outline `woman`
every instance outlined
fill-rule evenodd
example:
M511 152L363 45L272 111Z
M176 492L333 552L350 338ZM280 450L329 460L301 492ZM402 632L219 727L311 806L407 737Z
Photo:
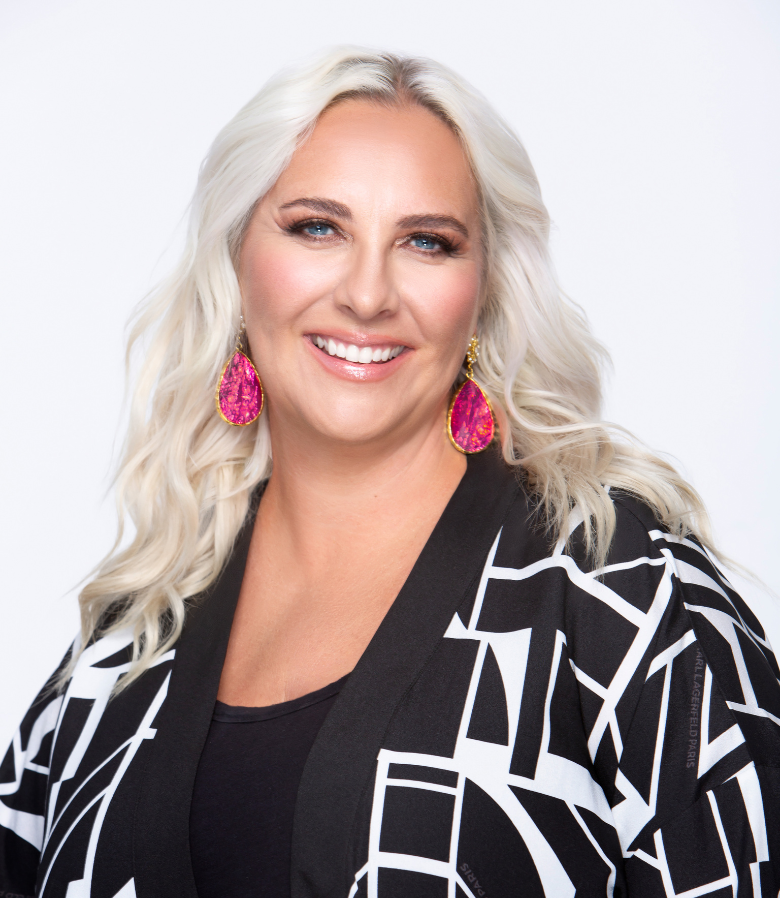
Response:
M713 563L705 513L697 496L665 463L616 437L599 419L601 348L555 284L547 254L548 216L522 146L481 97L448 70L431 62L347 49L329 54L268 84L219 135L201 171L185 258L138 321L133 339L153 333L138 387L117 493L134 535L118 544L81 595L83 634L27 716L2 767L0 894L62 896L430 896L776 894L780 883L780 690L778 668L758 622Z

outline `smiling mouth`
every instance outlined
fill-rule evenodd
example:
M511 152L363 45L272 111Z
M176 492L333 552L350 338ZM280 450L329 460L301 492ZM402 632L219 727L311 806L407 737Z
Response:
M341 342L326 336L312 335L311 339L315 346L328 355L340 358L346 361L361 364L368 364L385 363L397 357L406 347L402 345L366 346L360 347L354 344Z

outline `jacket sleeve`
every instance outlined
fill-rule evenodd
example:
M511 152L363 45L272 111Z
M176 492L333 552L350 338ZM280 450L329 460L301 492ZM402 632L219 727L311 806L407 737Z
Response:
M0 766L0 896L23 898L34 895L39 861L44 838L50 757L54 736L63 699L53 688L55 679L68 660L70 651L56 672L38 695L23 719Z
M757 619L695 539L677 539L659 528L649 531L649 537L666 560L672 583L671 596L647 660L642 688L617 766L613 812L624 853L627 890L632 898L712 895L723 896L777 896L780 885L780 684L778 666Z

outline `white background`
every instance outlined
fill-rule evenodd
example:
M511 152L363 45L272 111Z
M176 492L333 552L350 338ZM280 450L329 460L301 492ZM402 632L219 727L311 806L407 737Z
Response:
M780 302L780 7L775 0L654 0L650 4L603 0L455 0L317 0L0 0L0 381L2 388L0 566L0 743L6 744L24 710L77 631L75 586L107 550L115 533L109 481L123 411L123 326L132 308L172 264L199 163L218 130L277 68L327 44L358 43L432 56L458 70L487 95L520 134L534 161L555 226L554 253L564 289L584 307L616 363L607 391L607 415L672 457L708 501L721 548L780 592L777 552ZM743 590L780 648L780 602L747 583Z

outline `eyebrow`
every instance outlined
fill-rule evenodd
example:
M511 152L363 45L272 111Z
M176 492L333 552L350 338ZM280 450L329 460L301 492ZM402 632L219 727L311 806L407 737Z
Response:
M348 220L352 219L351 210L345 205L335 201L322 198L312 197L305 197L296 199L290 202L284 204L279 208L286 209L301 206L308 208L314 211Z
M417 214L404 217L397 222L397 226L403 229L445 227L456 231L467 239L469 235L468 230L464 224L452 216L435 214ZM286 209L297 207L304 207L320 213L337 217L348 221L352 221L352 213L348 206L333 200L317 197L302 197L284 204L279 208Z
M398 227L405 229L410 228L449 228L458 232L465 238L469 236L467 227L457 219L451 216L446 215L428 214L419 214L404 217L398 221Z

